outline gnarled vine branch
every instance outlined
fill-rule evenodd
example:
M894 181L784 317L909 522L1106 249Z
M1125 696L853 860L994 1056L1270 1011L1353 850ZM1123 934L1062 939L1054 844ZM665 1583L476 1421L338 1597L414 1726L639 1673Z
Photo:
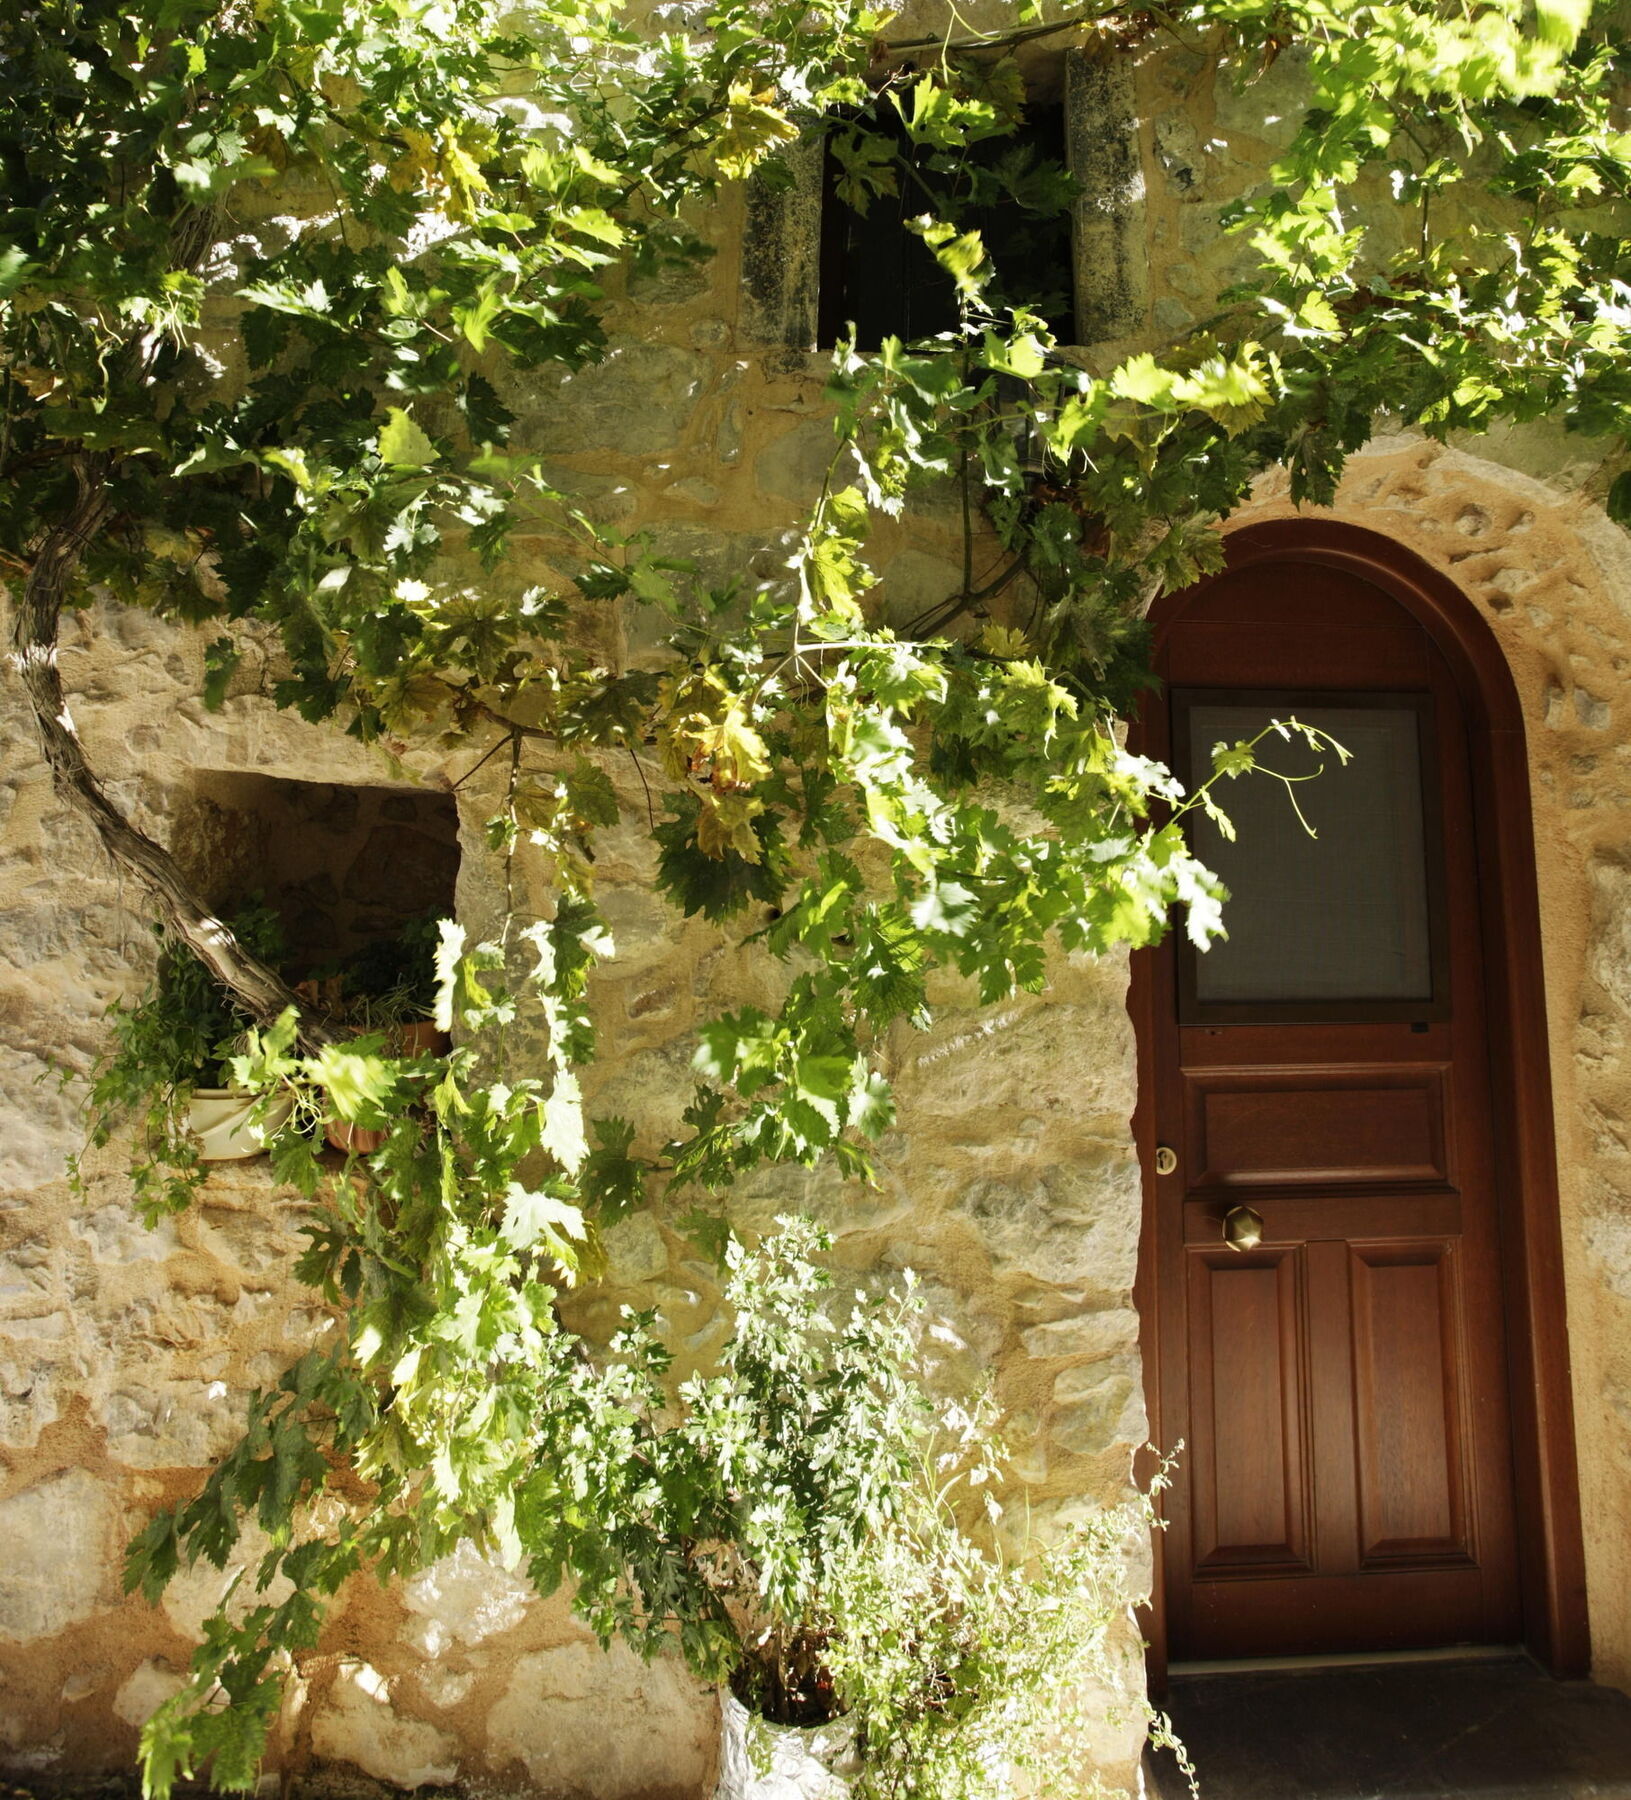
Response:
M112 510L109 482L112 457L89 452L76 459L77 496L67 515L44 534L20 591L14 626L12 660L30 701L45 758L57 793L95 832L111 859L140 883L153 902L157 922L189 948L256 1021L268 1026L291 1006L300 1014L302 1039L313 1050L332 1040L333 1033L303 1009L299 998L273 969L249 952L193 890L171 853L135 827L113 804L89 762L66 702L59 670L59 627L65 596L87 546L106 525Z

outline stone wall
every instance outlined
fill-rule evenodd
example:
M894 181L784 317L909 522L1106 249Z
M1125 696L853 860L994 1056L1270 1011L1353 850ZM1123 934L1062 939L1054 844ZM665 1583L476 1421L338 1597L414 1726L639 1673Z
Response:
M217 1576L189 1577L156 1610L119 1595L119 1547L154 1506L185 1494L231 1434L247 1388L275 1373L329 1323L283 1275L299 1211L254 1163L215 1175L194 1213L150 1234L135 1221L115 1154L91 1160L83 1197L68 1192L62 1158L79 1145L78 1090L37 1079L94 1057L107 1001L140 986L151 952L139 905L51 793L13 682L0 691L0 1370L0 1750L10 1771L56 1776L127 1765L140 1721L174 1685ZM1354 463L1333 513L1396 537L1454 578L1482 608L1513 665L1529 725L1597 1672L1631 1684L1631 947L1625 921L1631 893L1631 562L1625 540L1578 491L1567 446L1533 433L1471 452L1388 438ZM952 1377L989 1376L1011 1415L1034 1517L1124 1493L1145 1426L1131 1293L1140 1191L1128 1124L1136 1093L1123 961L1059 963L1046 993L988 1009L949 1001L933 1033L896 1026L886 1050L901 1109L876 1192L780 1171L746 1181L735 1203L745 1224L809 1207L835 1230L839 1263L858 1278L910 1265L925 1278ZM284 1766L323 1764L406 1786L455 1778L573 1798L703 1800L716 1775L717 1702L674 1667L603 1656L564 1610L464 1552L406 1585L345 1594L323 1659L289 1701L278 1748ZM790 530L831 455L818 359L765 322L765 295L743 285L745 201L730 199L708 225L722 253L698 271L635 284L616 310L612 351L598 369L510 394L520 434L598 514L723 577L775 578ZM222 713L200 706L201 641L142 616L102 609L69 622L63 669L93 758L139 823L216 869L232 839L207 810L242 811L264 778L321 784L338 805L423 815L422 793L449 796L473 760L415 751L396 769L341 735L277 713L268 696L276 658L254 635ZM1142 282L1118 288L1137 341L1157 342L1196 318L1241 251L1216 233L1216 205L1263 167L1297 115L1294 65L1242 98L1201 83L1184 57L1165 55L1137 70L1138 168L1118 174L1117 256L1133 248ZM631 790L626 825L603 836L597 870L619 950L595 990L608 1048L589 1101L632 1118L649 1150L677 1127L697 1019L734 1003L773 1000L774 971L740 958L654 897L643 798ZM658 1208L612 1233L610 1277L570 1303L574 1324L604 1338L625 1300L661 1306L688 1361L705 1362L723 1335L714 1278ZM892 615L905 616L959 585L950 511L931 498L874 543ZM458 786L460 916L479 934L503 909L504 883L481 830L496 801L491 768ZM1125 1714L1104 1728L1099 1767L1114 1782L1131 1782L1140 1732ZM344 877L261 836L256 856L297 884ZM1292 511L1271 479L1240 523ZM541 871L522 864L520 905L544 904ZM643 657L651 642L616 626L614 652ZM1130 1629L1122 1644L1127 1694L1141 1678Z
M52 797L14 686L4 687L5 815L0 827L0 910L10 927L0 979L1 1101L8 1115L0 1206L0 1520L19 1550L0 1570L0 1741L12 1770L52 1776L128 1765L141 1719L174 1686L219 1577L199 1573L154 1609L119 1595L119 1550L150 1509L190 1492L204 1463L230 1441L247 1389L275 1375L328 1321L283 1275L300 1212L254 1163L214 1175L196 1212L150 1235L136 1223L115 1151L89 1159L84 1198L69 1194L61 1164L79 1142L76 1093L34 1083L53 1060L83 1070L97 1051L106 1003L139 987L151 962L147 930L87 834ZM887 1050L903 1113L875 1193L782 1171L746 1182L736 1204L746 1225L810 1208L835 1230L839 1263L858 1279L911 1266L924 1278L949 1381L991 1379L1012 1416L1033 1517L1128 1491L1130 1456L1145 1430L1130 1294L1137 1245L1139 1180L1127 1124L1136 1096L1122 961L1061 966L1048 994L985 1010L949 1002L934 1033L897 1028ZM513 1579L466 1556L387 1593L362 1583L344 1597L329 1638L333 1653L290 1700L277 1760L342 1765L402 1786L457 1777L564 1796L697 1800L712 1789L717 1703L677 1668L604 1657L558 1603L528 1602ZM737 336L739 204L715 222L724 253L700 272L636 286L606 362L575 380L512 393L521 429L603 518L650 529L662 553L695 558L720 579L776 577L786 538L831 454L817 357L773 357ZM276 658L254 638L220 715L198 703L201 641L145 618L101 610L71 621L63 659L76 717L119 802L217 886L343 896L363 814L405 812L417 785L445 796L475 759L412 755L401 772L342 736L277 713L267 698ZM684 922L655 895L643 794L629 786L627 824L598 840L597 881L619 950L596 990L608 1050L588 1095L592 1108L630 1116L651 1151L679 1127L697 1019L745 1000L774 1001L775 972L736 957L702 921ZM724 1335L715 1277L658 1210L613 1231L609 1280L571 1301L572 1322L603 1339L626 1301L661 1306L686 1362L706 1361ZM960 580L947 509L933 505L879 541L892 605L913 610ZM503 910L504 872L485 846L483 824L499 800L492 767L459 787L458 913L479 935ZM1103 1730L1101 1768L1128 1780L1142 1731L1126 1710ZM547 903L541 873L522 860L516 886L523 910ZM312 784L297 820L268 781ZM1141 1679L1130 1626L1122 1642L1127 1700ZM646 638L618 638L619 655L649 655Z
M100 1041L100 1008L144 977L148 939L88 836L51 798L8 687L13 803L0 846L0 894L11 929L0 997L7 1112L26 1120L0 1204L0 1542L0 1736L15 1771L55 1774L127 1764L141 1718L174 1687L201 1619L226 1578L203 1570L175 1585L157 1610L119 1595L119 1549L151 1508L189 1493L202 1466L231 1441L247 1389L271 1378L330 1322L286 1276L301 1209L256 1163L220 1168L192 1213L149 1233L134 1218L116 1147L87 1159L84 1196L68 1192L61 1159L79 1144L72 1089L58 1108L33 1083L48 1056L82 1066ZM1129 1295L1136 1253L1139 1180L1126 1125L1135 1099L1121 960L1061 967L1048 994L985 1010L950 1007L932 1034L899 1027L887 1050L903 1113L876 1192L783 1170L747 1181L736 1204L743 1223L764 1227L789 1209L811 1209L835 1230L840 1264L858 1277L912 1267L924 1277L949 1381L994 1380L1014 1415L1035 1516L1089 1495L1120 1498L1144 1423ZM481 1776L554 1794L701 1796L710 1789L717 1738L716 1702L677 1668L603 1655L560 1604L529 1600L517 1580L465 1553L389 1593L361 1583L345 1596L329 1638L335 1653L293 1697L281 1738L285 1759L339 1761L400 1785ZM329 812L393 807L382 764L345 738L276 713L250 684L213 717L187 697L198 648L156 623L104 613L80 619L68 661L97 697L75 708L95 760L117 769L143 719L170 720L119 795L148 828L198 842L199 769L214 771L205 788L244 803L254 776L321 784ZM678 1128L698 1018L767 993L774 974L743 960L701 921L682 922L656 896L642 798L632 790L627 824L601 837L596 875L619 948L596 995L610 1050L595 1070L590 1105L632 1118L650 1151ZM661 1306L686 1363L706 1360L723 1338L715 1275L657 1210L613 1230L609 1280L571 1300L571 1322L604 1340L625 1301ZM482 837L499 795L480 779L460 789L459 912L479 934L503 906L503 872ZM1127 1769L1139 1731L1127 1721L1106 1730L1105 1766ZM464 773L421 758L411 772L435 790ZM521 864L521 906L542 902L537 870ZM617 1720L615 1756L605 1751L604 1720ZM216 846L246 832L203 833Z

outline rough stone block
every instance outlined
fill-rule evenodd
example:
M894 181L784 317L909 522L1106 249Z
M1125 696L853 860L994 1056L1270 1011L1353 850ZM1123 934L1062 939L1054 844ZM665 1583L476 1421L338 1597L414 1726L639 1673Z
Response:
M107 1431L108 1455L128 1467L141 1469L198 1468L229 1448L241 1426L242 1407L221 1381L200 1379L158 1379L148 1383L130 1381L122 1385L95 1409Z
M1128 336L1142 328L1149 286L1148 249L1145 239L1144 180L1132 62L1128 57L1075 52L1067 57L1066 102L1068 162L1081 190L1073 220L1077 342L1087 345Z
M1128 1149L1105 1147L1100 1158L1050 1168L1033 1177L991 1178L970 1183L956 1203L978 1229L999 1272L1020 1271L1057 1286L1090 1284L1102 1290L1129 1290L1135 1271L1139 1222L1137 1172Z
M82 1147L85 1133L82 1091L57 1089L51 1066L43 1057L13 1046L0 1046L0 1104L7 1126L0 1142L0 1191L24 1191L39 1188L63 1179L68 1158ZM37 993L26 1001L10 983L0 990L0 1017L14 1019L32 1003L57 1015L61 1033L75 1009L65 983L51 983L48 990L42 978Z
M118 1266L143 1261L162 1261L180 1250L173 1220L162 1219L150 1230L127 1203L114 1202L74 1217L70 1222L71 1231L89 1246L93 1260L102 1266Z
M949 559L912 547L898 552L879 568L885 622L902 633L922 633L949 599L963 591L962 567Z
M648 1665L621 1644L604 1653L594 1644L574 1644L525 1656L518 1661L506 1693L487 1717L488 1760L496 1767L518 1760L545 1793L581 1796L583 1800L693 1800L710 1790L718 1764L718 1706L714 1693L694 1680L678 1661L662 1657Z
M649 1212L640 1212L610 1228L602 1235L608 1261L607 1281L619 1285L658 1281L668 1273L668 1246L656 1221Z
M653 962L672 960L678 917L675 911L660 895L632 886L616 886L600 896L599 903L613 936L615 961L608 966L608 973L625 974Z
M50 1292L54 1283L53 1255L49 1242L36 1236L17 1244L7 1254L0 1257L0 1306L25 1305L36 1302Z
M205 1621L224 1599L232 1622L240 1623L252 1608L263 1604L280 1605L294 1591L291 1583L279 1573L263 1591L256 1587L258 1566L271 1546L271 1540L253 1524L245 1530L225 1567L219 1570L204 1560L178 1573L167 1586L159 1604L172 1625L188 1639L201 1640Z
M26 1447L36 1442L41 1431L59 1417L59 1369L48 1360L0 1357L0 1444L14 1448Z
M68 1337L72 1330L72 1319L66 1311L60 1310L50 1313L11 1317L0 1321L0 1339L18 1342L59 1340Z
M536 1592L525 1580L483 1555L467 1542L462 1544L451 1554L404 1582L401 1592L402 1603L414 1617L404 1629L404 1639L417 1645L428 1657L436 1658L450 1641L473 1646L520 1623Z
M163 1661L150 1658L142 1662L120 1686L114 1698L113 1711L118 1718L135 1727L142 1727L155 1711L185 1685L183 1676Z
M269 1205L264 1212L217 1206L203 1207L197 1218L196 1228L200 1246L206 1253L247 1273L256 1274L285 1269L306 1245L298 1230L305 1217L304 1209L296 1205Z
M784 150L777 160L792 178L778 183L761 174L748 184L742 251L740 331L747 343L800 355L815 346L818 320L823 146L818 141Z
M1574 704L1577 718L1584 728L1595 731L1606 730L1611 722L1612 710L1608 702L1590 693L1585 688L1577 687L1574 694Z
M809 507L820 493L838 444L830 420L818 418L799 422L766 445L755 460L754 469L759 486L766 493Z
M1102 1113L1130 1113L1135 1100L1132 1032L1125 1014L1065 1002L989 1011L981 1016L947 1017L896 1080L905 1119L924 1112L962 1116L976 1109L1065 1115L1076 1121Z
M1590 873L1592 892L1589 973L1623 1018L1631 1018L1631 865L1612 855L1601 855L1592 863Z
M1218 75L1213 86L1214 128L1219 134L1252 137L1276 152L1288 146L1302 123L1312 99L1308 70L1308 52L1298 44L1278 54L1265 70L1253 71L1243 61L1238 74L1231 71Z
M615 1116L629 1119L642 1141L663 1142L683 1131L683 1113L691 1098L691 1062L695 1046L689 1035L665 1046L622 1058L604 1082L592 1079L585 1084L596 1116Z
M83 1469L72 1469L18 1492L0 1504L0 1637L23 1641L53 1634L95 1613L104 1600L113 1559L116 1506L107 1486Z
M1033 1326L1021 1332L1021 1340L1028 1354L1038 1358L1078 1358L1098 1360L1107 1356L1130 1351L1138 1341L1138 1316L1129 1309L1110 1309L1087 1312Z
M1138 1365L1131 1357L1122 1356L1111 1365L1091 1364L1063 1372L1054 1385L1056 1409L1050 1429L1052 1442L1074 1454L1095 1455L1116 1444L1137 1445L1147 1438L1148 1428Z
M433 1707L444 1710L451 1709L461 1704L469 1695L478 1676L474 1669L454 1670L432 1663L428 1663L415 1671L415 1679L420 1690Z
M624 341L615 344L604 361L573 374L546 397L535 399L524 424L530 448L555 456L607 449L628 456L643 456L675 448L701 395L709 365L692 351L668 344ZM538 383L547 392L548 382Z
M349 1762L377 1780L405 1789L454 1781L458 1771L456 1740L429 1723L401 1717L390 1705L390 1685L366 1662L343 1666L314 1716L311 1731L311 1748L320 1759Z

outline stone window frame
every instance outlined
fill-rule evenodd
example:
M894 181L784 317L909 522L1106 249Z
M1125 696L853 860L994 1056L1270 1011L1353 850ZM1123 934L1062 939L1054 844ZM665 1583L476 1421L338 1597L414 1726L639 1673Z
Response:
M1071 219L1074 348L1133 337L1143 329L1148 311L1148 260L1144 213L1145 190L1133 67L1128 57L1070 50L1062 56L1067 164L1081 186ZM817 138L794 145L781 159L792 179L775 183L757 178L748 183L743 237L741 334L745 345L779 354L778 359L797 364L817 350L823 197L823 143Z

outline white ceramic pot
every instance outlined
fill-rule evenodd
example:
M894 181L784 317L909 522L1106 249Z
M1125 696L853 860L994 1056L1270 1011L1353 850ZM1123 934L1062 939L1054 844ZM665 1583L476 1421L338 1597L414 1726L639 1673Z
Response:
M277 1095L268 1105L263 1121L250 1122L261 1097L246 1090L195 1088L191 1097L189 1121L191 1130L199 1141L201 1158L205 1161L241 1160L263 1153L266 1139L288 1121L293 1109L293 1095Z
M733 1696L722 1693L720 1775L711 1800L848 1800L851 1790L842 1773L853 1769L853 1733L844 1721L803 1729L773 1726L749 1714Z

